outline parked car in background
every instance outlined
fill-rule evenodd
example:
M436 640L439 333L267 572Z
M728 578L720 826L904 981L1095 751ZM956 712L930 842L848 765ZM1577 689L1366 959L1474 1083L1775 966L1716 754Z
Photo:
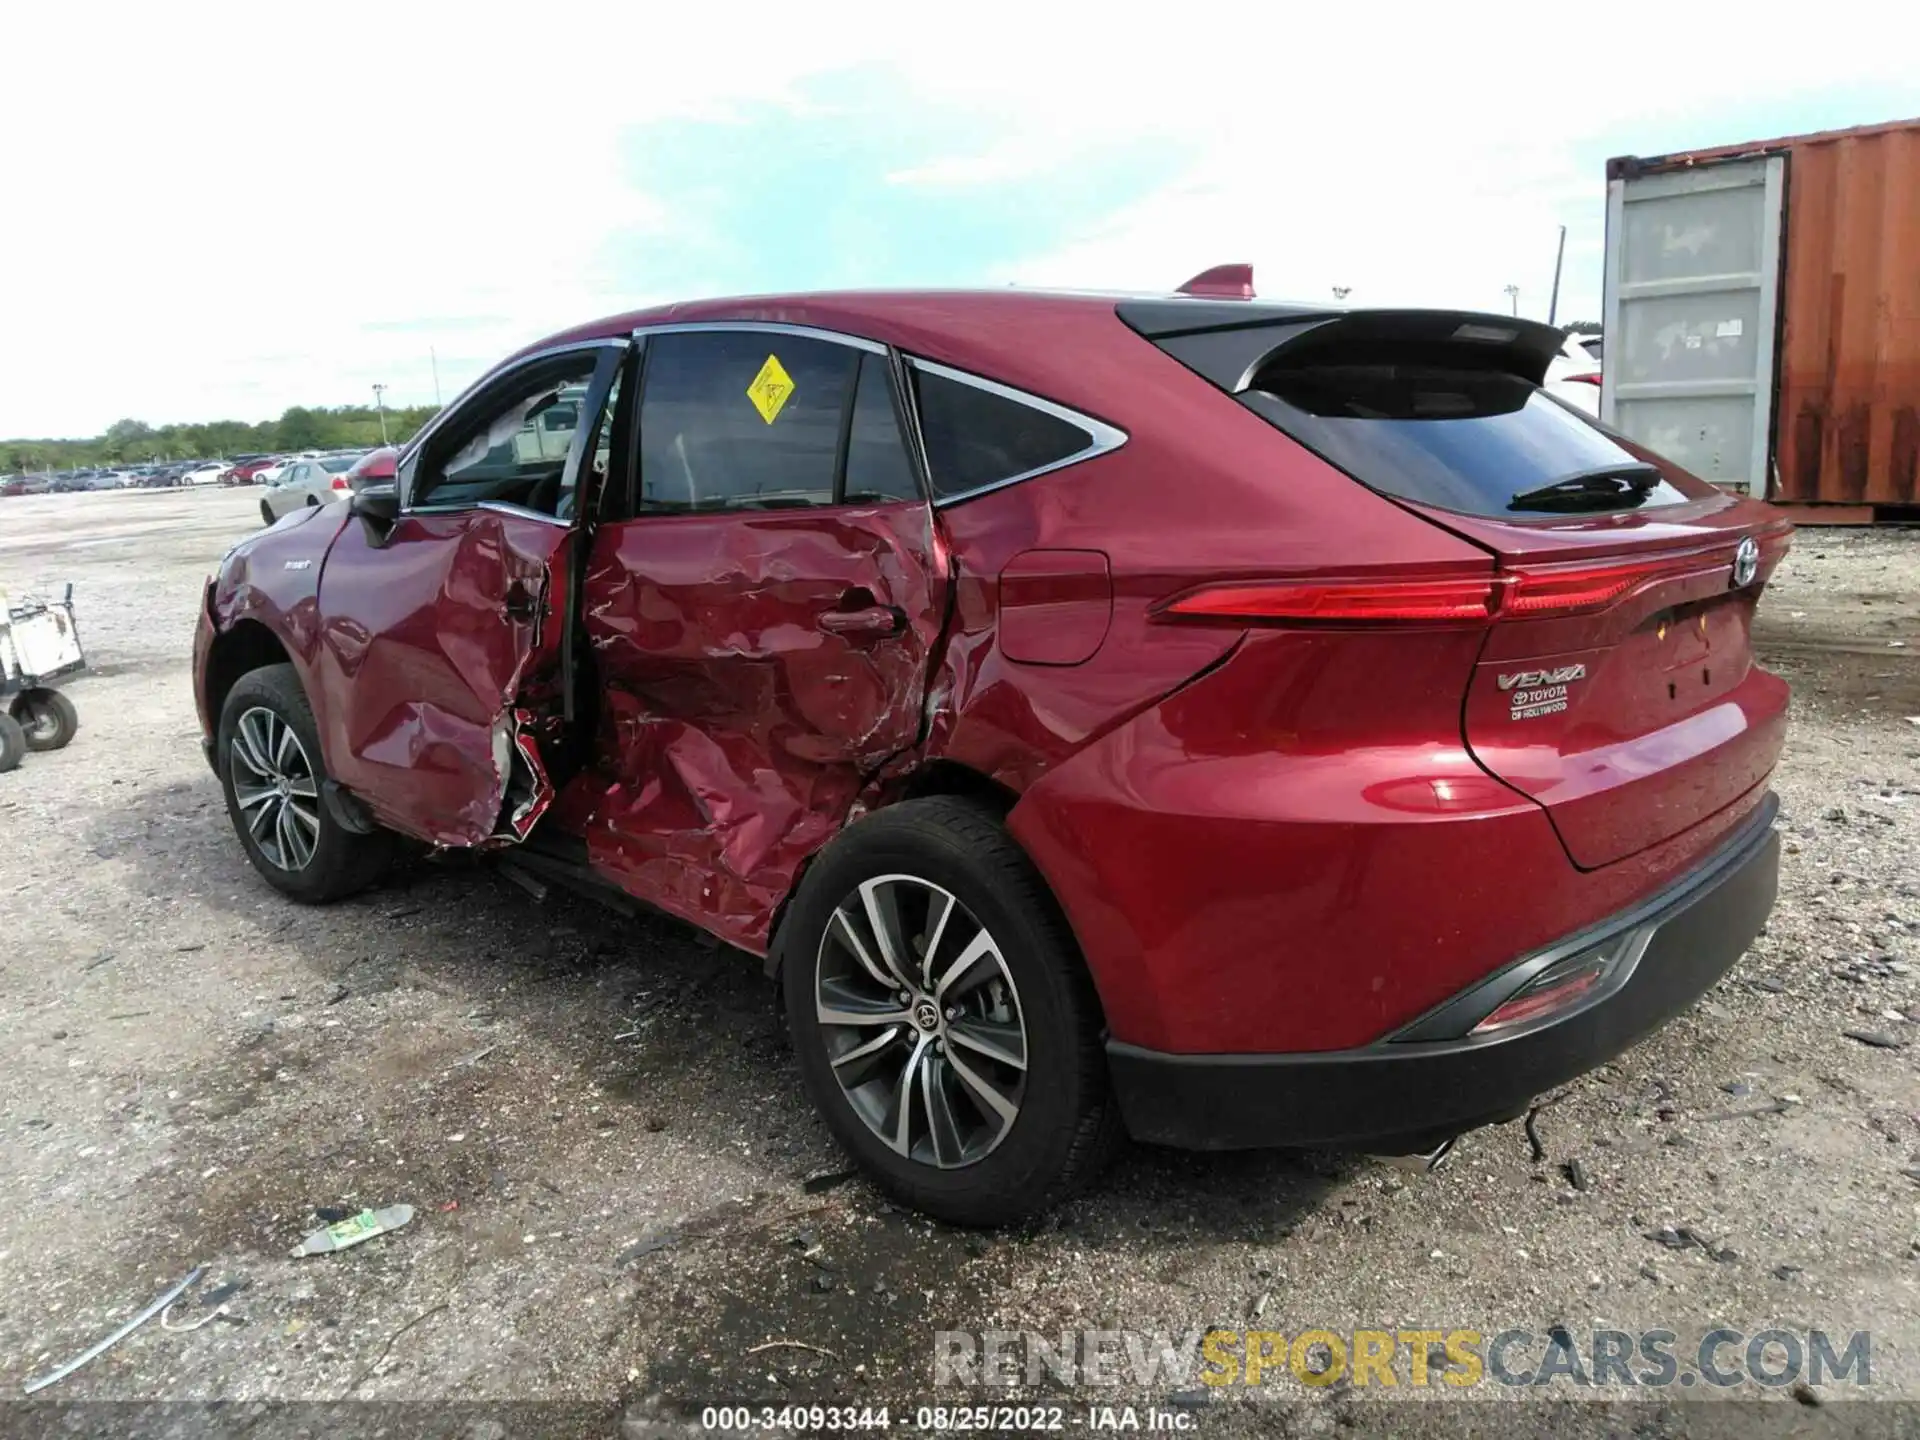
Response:
M1545 389L1588 415L1598 416L1602 366L1600 356L1601 336L1569 334L1549 366Z
M304 507L316 507L347 496L351 491L348 473L360 457L356 453L297 460L288 465L263 496L260 507L264 523L270 525L287 514Z
M219 460L197 462L181 475L180 484L191 486L219 484L230 468L227 462Z
M1048 1206L1093 1172L1121 1135L1198 1148L1305 1146L1438 1156L1464 1130L1525 1114L1533 1099L1618 1055L1715 985L1764 925L1780 855L1769 781L1786 733L1787 685L1755 663L1749 627L1791 528L1770 506L1716 489L1545 394L1560 331L1505 315L1307 307L1183 294L1136 298L1014 290L771 297L665 306L570 329L501 363L403 449L394 490L373 486L240 542L208 585L195 638L195 704L240 846L266 882L309 904L351 895L386 872L396 833L433 846L502 851L569 884L639 898L761 957L782 988L799 1078L838 1140L886 1190L950 1222L997 1223Z
M222 483L229 486L239 486L266 483L259 479L260 472L276 463L276 457L269 455L250 455L234 457L231 468L223 478Z
M44 474L17 474L0 481L0 496L24 496L48 493L51 487L50 477Z

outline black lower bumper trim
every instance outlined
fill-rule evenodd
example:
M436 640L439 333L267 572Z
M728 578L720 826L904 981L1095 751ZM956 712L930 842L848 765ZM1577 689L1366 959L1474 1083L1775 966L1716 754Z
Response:
M1615 1057L1695 1001L1728 971L1765 924L1777 891L1779 841L1771 826L1778 804L1769 796L1756 818L1710 860L1645 905L1501 970L1519 989L1544 960L1636 931L1630 968L1587 1004L1512 1032L1447 1039L1395 1039L1343 1051L1266 1055L1180 1055L1153 1051L1109 1041L1110 1074L1124 1119L1136 1140L1212 1151L1289 1145L1393 1151L1425 1149L1449 1135L1516 1115L1535 1097ZM1484 982L1470 989L1472 1012L1484 1013Z

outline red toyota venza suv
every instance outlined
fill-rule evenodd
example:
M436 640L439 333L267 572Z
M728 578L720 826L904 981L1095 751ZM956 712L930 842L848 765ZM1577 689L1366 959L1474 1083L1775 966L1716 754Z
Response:
M263 877L294 900L325 902L373 882L403 836L439 849L511 849L515 864L581 890L638 898L755 955L776 975L803 1082L837 1138L884 1187L936 1216L991 1224L1046 1206L1092 1173L1122 1135L1183 1147L1318 1146L1420 1155L1618 1054L1717 982L1763 925L1776 891L1771 773L1786 729L1787 686L1752 661L1749 623L1790 527L1764 504L1723 492L1551 398L1540 386L1560 334L1513 317L1416 310L1323 310L1199 292L1140 298L1010 291L822 294L674 304L564 331L494 368L402 450L395 482L296 513L232 550L207 588L195 646L195 701L241 844Z

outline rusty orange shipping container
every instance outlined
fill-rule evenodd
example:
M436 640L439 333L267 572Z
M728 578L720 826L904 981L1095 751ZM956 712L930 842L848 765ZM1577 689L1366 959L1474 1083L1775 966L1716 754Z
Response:
M1609 163L1602 416L1713 481L1809 509L1803 519L1920 519L1920 119L1661 156L1617 158Z

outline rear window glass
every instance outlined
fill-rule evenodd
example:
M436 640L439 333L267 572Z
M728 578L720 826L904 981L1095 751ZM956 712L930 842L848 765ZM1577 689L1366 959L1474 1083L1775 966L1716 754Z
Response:
M931 482L936 498L955 497L1061 463L1093 447L1095 437L1078 425L1009 396L916 366L915 383Z
M1589 513L1680 503L1690 498L1641 458L1527 380L1503 372L1379 363L1269 369L1240 398L1252 409L1357 480L1380 492L1462 513L1495 516Z

